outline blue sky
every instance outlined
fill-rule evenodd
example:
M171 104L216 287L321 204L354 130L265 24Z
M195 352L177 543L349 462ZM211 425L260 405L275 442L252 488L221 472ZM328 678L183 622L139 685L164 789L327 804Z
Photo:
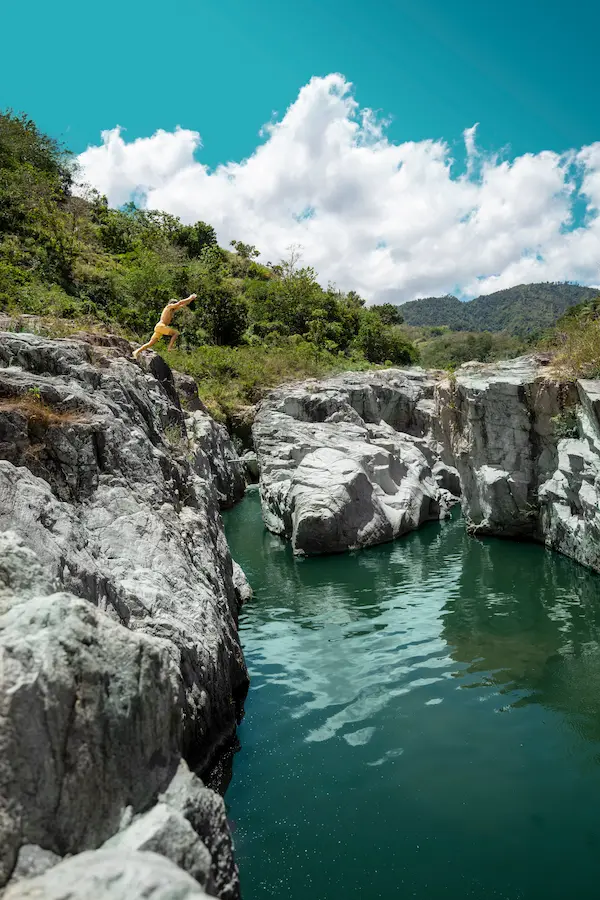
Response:
M394 117L389 134L395 140L438 138L457 141L463 129L479 121L479 142L492 149L509 145L513 153L577 147L600 138L600 68L596 44L600 30L600 4L579 0L567 4L553 0L505 0L500 4L470 0L374 0L344 3L322 0L288 3L271 0L172 0L167 4L153 0L105 0L100 4L36 1L8 4L3 8L3 32L15 40L4 41L0 62L0 104L29 112L47 132L62 136L76 153L97 142L100 130L121 124L130 138L181 125L201 132L208 164L241 158L254 150L258 128L276 111L283 112L311 76L340 72L355 85L358 102Z
M203 217L216 225L220 239L251 239L271 259L290 243L299 243L323 275L375 297L399 300L452 289L465 296L524 280L582 280L600 283L600 228L590 228L568 244L563 233L590 224L600 206L600 189L595 189L600 153L581 150L600 140L598 43L600 4L581 0L560 4L552 0L506 0L501 4L469 0L377 0L341 4L326 0L285 3L268 0L173 0L169 3L106 0L94 6L67 0L55 5L34 0L3 9L3 31L15 40L4 41L0 64L0 106L28 112L44 130L62 139L76 154L101 143L100 131L120 125L124 130L103 156L84 157L86 177L117 203L129 188L187 219ZM332 103L323 119L323 95L317 83L307 101L312 111L276 139L258 136L259 128L274 117L279 122L297 106L300 90L315 78L342 74L359 106L345 108L346 125L364 107L390 118L384 138L395 149L416 141L417 155L397 149L393 171L404 165L405 181L381 168L385 153L366 161L341 138L339 112ZM474 193L466 184L457 200L454 180L465 170L464 131L477 123L473 173L494 159L514 161L515 171L493 167ZM199 167L190 182L189 169L193 160L210 167L253 159L244 176L264 186L253 195L235 166L224 173L240 187L236 196ZM193 143L180 132L169 172L165 171L163 143L137 144L160 129L172 135L177 126L200 135ZM315 170L296 168L306 195L289 184L289 159L316 153ZM378 195L395 199L381 220L355 198ZM438 208L445 234L424 230L422 208ZM441 183L436 160L443 143L447 151L448 179ZM559 155L571 148L578 152L576 172ZM314 128L330 136L315 151L310 136ZM260 163L256 149L269 140L273 146ZM312 221L297 222L306 207L316 210ZM379 174L371 184L366 176L377 163ZM359 255L361 274L346 260ZM273 172L279 173L277 186L267 186ZM437 152L429 154L426 141L436 142ZM537 155L530 172L527 153Z

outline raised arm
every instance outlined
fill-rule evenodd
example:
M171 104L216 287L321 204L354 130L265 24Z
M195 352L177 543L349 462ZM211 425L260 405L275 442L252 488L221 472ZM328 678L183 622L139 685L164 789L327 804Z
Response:
M191 294L190 296L182 300L175 302L170 305L172 309L178 309L188 305L198 296L195 294Z

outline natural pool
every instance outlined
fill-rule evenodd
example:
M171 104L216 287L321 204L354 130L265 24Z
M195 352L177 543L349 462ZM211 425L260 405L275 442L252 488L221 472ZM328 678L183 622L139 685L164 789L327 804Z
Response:
M429 526L397 542L358 553L296 561L288 548L262 528L258 495L255 490L224 518L233 557L243 566L256 593L240 619L241 636L252 681L226 801L233 824L244 900L351 900L379 898L549 900L587 900L600 894L600 577L536 545L468 538L460 518Z

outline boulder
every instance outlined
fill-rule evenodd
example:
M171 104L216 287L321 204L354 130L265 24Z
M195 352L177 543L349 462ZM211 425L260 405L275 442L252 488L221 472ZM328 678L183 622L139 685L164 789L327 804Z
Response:
M273 392L258 408L253 433L260 472L260 490L264 521L270 530L290 540L296 554L338 552L392 540L430 521L445 517L455 497L450 492L459 488L458 477L449 463L441 464L439 448L432 434L433 397L435 378L421 370L389 370L380 372L350 373L320 382L308 382Z
M158 853L170 860L189 874L212 895L211 855L187 820L177 812L164 803L158 803L151 810L135 819L131 825L105 842L102 849L120 850L128 853L140 851L150 851Z
M209 897L193 878L163 856L150 852L134 852L104 849L93 852L87 852L66 860L38 877L21 881L8 888L4 895L4 900L167 900L198 900Z

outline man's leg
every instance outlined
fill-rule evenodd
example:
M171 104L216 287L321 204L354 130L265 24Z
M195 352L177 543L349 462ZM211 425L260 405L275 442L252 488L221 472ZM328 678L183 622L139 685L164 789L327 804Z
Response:
M160 339L161 335L155 332L149 341L145 344L138 348L133 352L133 356L137 359L139 354L145 350L149 349L157 343Z
M172 349L180 333L176 330L174 328L173 333L167 349L170 350Z

